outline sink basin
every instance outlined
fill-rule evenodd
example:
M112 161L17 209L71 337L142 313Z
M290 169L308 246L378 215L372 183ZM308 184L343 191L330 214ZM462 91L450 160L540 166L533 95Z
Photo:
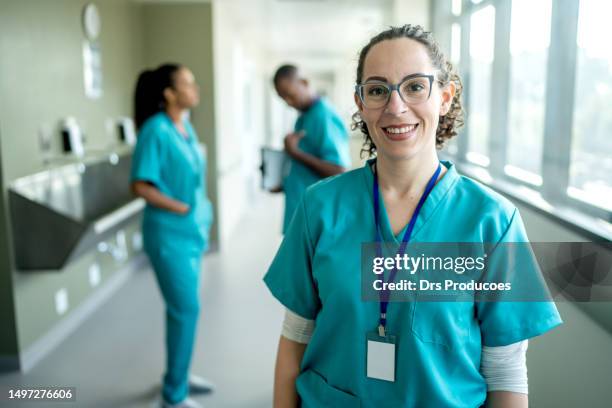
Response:
M140 215L144 205L144 200L134 198L129 189L129 178L131 163L131 152L121 154L109 153L83 163L72 163L20 178L12 182L9 188L9 200L13 233L15 262L18 270L59 270L72 259L93 248L100 241Z

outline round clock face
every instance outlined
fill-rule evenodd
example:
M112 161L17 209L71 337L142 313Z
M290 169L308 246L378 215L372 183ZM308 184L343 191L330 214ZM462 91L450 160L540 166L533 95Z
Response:
M92 3L88 3L85 7L83 13L83 24L86 37L91 40L95 40L99 36L101 27L101 22L97 6Z

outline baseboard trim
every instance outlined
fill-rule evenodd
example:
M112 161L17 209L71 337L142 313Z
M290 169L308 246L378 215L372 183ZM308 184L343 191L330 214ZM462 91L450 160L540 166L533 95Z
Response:
M4 372L8 372L15 371L19 370L20 365L19 358L16 356L0 356L0 373Z
M110 299L115 292L125 284L135 271L139 270L148 263L147 257L142 253L129 262L128 264L117 271L98 289L92 293L89 297L39 339L30 346L25 349L18 360L18 367L23 373L27 373L41 360L49 354L73 332L92 314L102 306L106 301ZM3 362L0 358L0 367ZM7 364L11 363L7 358Z

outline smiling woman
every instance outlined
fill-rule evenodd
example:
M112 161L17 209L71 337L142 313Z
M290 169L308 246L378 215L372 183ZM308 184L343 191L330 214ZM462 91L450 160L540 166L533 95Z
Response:
M427 302L417 298L409 302L394 302L389 290L381 289L379 303L363 299L360 276L362 244L372 242L382 251L386 244L400 245L399 256L408 243L491 243L497 249L500 243L528 241L520 215L512 203L473 180L460 175L452 163L439 161L436 148L455 135L462 122L461 82L432 37L419 26L392 27L371 39L360 53L354 99L359 110L354 123L365 134L365 151L373 156L364 167L325 180L309 187L295 212L282 243L264 279L273 295L289 310L278 347L274 395L275 407L378 407L510 407L527 407L527 379L525 357L528 339L541 334L562 323L554 303L505 302L451 301ZM486 272L506 282L510 268L495 249L488 255L500 261L487 263ZM536 263L520 271L520 279L535 288L541 283ZM379 274L381 288L391 289L397 269Z
M360 53L357 71L356 100L358 107L364 105L371 111L381 109L390 103L392 92L396 88L403 102L415 107L429 100L435 85L452 93L450 104L444 107L446 113L439 116L435 140L436 148L442 148L447 141L457 135L458 129L463 126L463 109L461 101L461 96L463 88L462 81L451 63L447 61L430 33L425 31L419 26L406 26L393 28L372 38ZM371 77L368 72L364 73L366 58L371 48L380 43L380 47L375 50L376 54L370 57L370 62L379 60L378 54L389 54L380 56L401 66L403 62L394 57L393 53L401 49L395 42L383 42L394 38L404 38L421 65L422 72L415 72L404 77L398 85L394 88L385 83L390 79L375 76ZM369 131L365 119L373 119L372 115L363 116L363 108L353 115L352 130L359 129L365 137L362 153L372 156L377 150L376 143ZM403 54L404 58L410 60L412 68L416 71L418 67L412 62L412 55ZM395 126L388 126L387 133L398 133ZM374 97L373 93L378 94L377 102L373 101ZM409 31L401 32L405 27L410 27ZM414 128L418 127L419 123L414 122ZM430 74L423 73L426 69ZM379 90L381 85L384 89Z

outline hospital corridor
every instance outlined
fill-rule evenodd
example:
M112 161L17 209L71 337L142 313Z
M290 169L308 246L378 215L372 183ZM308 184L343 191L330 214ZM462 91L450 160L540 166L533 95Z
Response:
M607 0L0 0L0 361L0 408L42 407L99 408L608 408L612 399L612 53L607 34L612 3Z
M277 231L280 227L282 202L279 198L261 196L240 222L244 232L233 235L228 247L221 253L206 255L203 264L203 269L219 271L205 276L200 289L203 311L198 336L199 340L194 356L194 370L214 379L218 388L214 394L201 398L207 406L232 407L267 407L271 406L273 360L282 321L282 312L263 284L260 271L266 268L280 240ZM71 384L79 390L78 403L64 403L65 406L102 407L144 407L155 406L153 402L159 391L159 373L163 370L164 356L161 348L163 343L163 302L157 290L153 275L147 267L136 272L65 341L26 375L15 372L2 376L2 384L23 385L37 383Z

